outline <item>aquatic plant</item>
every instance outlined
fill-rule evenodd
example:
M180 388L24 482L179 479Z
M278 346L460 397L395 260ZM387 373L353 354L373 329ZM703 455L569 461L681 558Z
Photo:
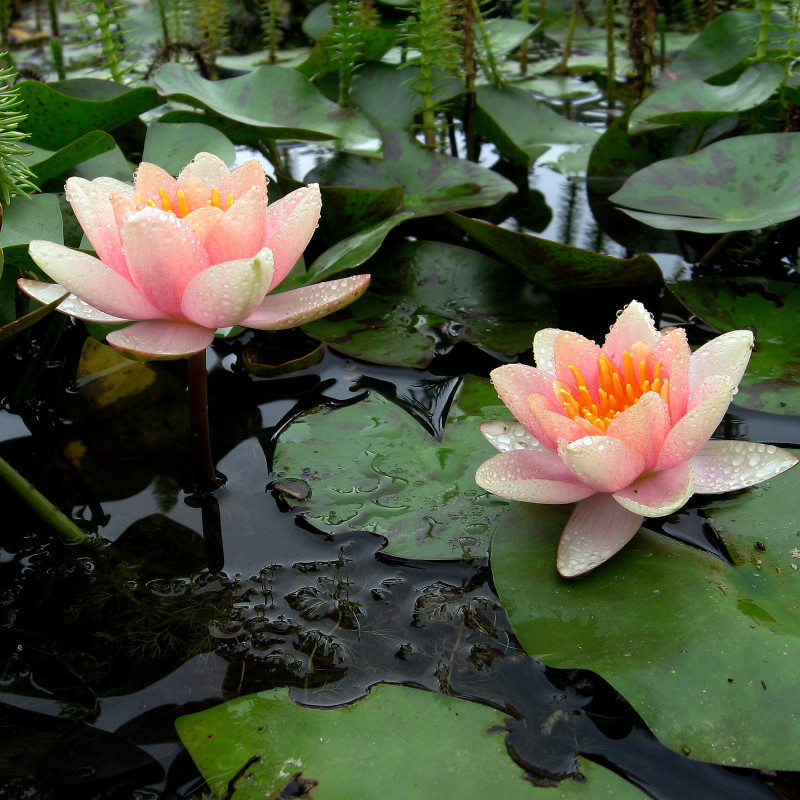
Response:
M126 55L125 22L128 12L128 5L123 2L111 2L111 0L96 0L89 4L73 1L72 4L87 34L90 43L100 43L105 63L113 80L118 83L124 83L126 74L130 71L130 67L124 67L122 62Z
M21 157L28 155L32 152L20 144L22 140L29 138L29 134L19 130L19 126L28 116L19 112L23 102L18 89L13 86L17 71L10 67L0 70L0 198L3 204L8 204L12 196L25 196L39 189L34 182L35 176L28 166L21 161Z
M794 466L799 459L789 451L752 442L709 440L729 406L748 363L754 337L750 331L740 330L721 335L691 354L683 328L658 332L643 304L634 301L626 307L612 327L602 347L576 333L550 328L537 332L533 346L537 367L510 365L495 369L491 375L499 395L519 421L510 423L487 422L481 427L485 437L501 452L479 467L475 481L483 488L507 498L536 503L578 503L560 538L557 569L565 577L579 576L608 560L634 536L645 517L663 517L681 508L693 493L712 494L733 491L760 483Z

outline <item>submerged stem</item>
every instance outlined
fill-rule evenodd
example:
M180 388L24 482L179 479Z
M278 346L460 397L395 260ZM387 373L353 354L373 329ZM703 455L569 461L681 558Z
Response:
M202 492L212 492L220 485L215 472L211 451L208 411L207 388L206 355L204 350L188 357L188 388L190 433L199 483L199 487Z

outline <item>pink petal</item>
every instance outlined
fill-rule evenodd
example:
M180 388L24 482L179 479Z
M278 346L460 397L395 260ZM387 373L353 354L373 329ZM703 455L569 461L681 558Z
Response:
M259 307L238 325L264 330L281 330L297 326L320 318L351 303L365 292L370 282L370 275L357 275L346 278L317 284L275 294L268 294Z
M724 375L729 379L733 387L737 387L748 364L753 345L753 333L748 330L737 330L719 336L702 346L692 355L690 363L690 391L692 392L707 378L713 375Z
M77 219L100 259L119 274L128 276L123 255L120 237L111 200L111 193L102 185L77 177L70 177L66 184L66 198L71 205Z
M208 207L207 204L211 199L211 193L212 187L199 178L190 178L180 182L179 188L183 195L190 214L204 208ZM223 208L216 208L221 214ZM185 219L188 214L182 218Z
M624 440L604 435L582 437L569 443L563 440L559 443L558 454L576 477L597 492L608 493L622 489L638 478L645 466L645 459L640 452Z
M662 377L668 380L668 395L671 419L674 424L686 411L689 394L689 374L691 353L685 331L679 328L671 328L663 332L661 339L657 342L653 349L653 357L655 361L662 361Z
M65 314L89 321L105 324L127 322L131 320L107 314L84 302L58 284L46 283L24 279L17 279L18 286L31 297L45 306L61 297L66 298L57 306L57 310Z
M795 466L799 458L790 451L769 445L742 441L712 440L707 443L699 453L692 458L691 463L695 473L694 492L702 494L713 494L739 490L769 479Z
M498 450L502 452L519 449L526 449L543 451L548 450L537 440L519 423L515 420L510 422L494 421L482 423L480 429L485 438Z
M229 176L230 171L224 161L217 156L207 152L202 152L197 154L189 164L179 173L178 184L193 178L198 178L203 181L210 187L218 187Z
M262 189L266 197L267 182L263 167L257 159L251 159L232 171L229 176L223 179L219 185L221 198L225 200L230 194L234 195L235 200L246 194L250 189L256 187Z
M123 246L132 280L139 290L155 304L170 316L180 318L183 292L190 279L210 265L206 250L187 224L173 215L147 207L133 215L123 228Z
M551 450L556 450L556 440L544 431L530 409L528 399L532 394L544 395L543 402L548 403L551 411L556 409L553 391L554 376L540 369L520 364L512 364L493 369L490 375L494 386L500 398L518 420L540 441Z
M480 466L476 472L475 481L482 488L499 496L518 501L551 504L569 503L590 496L594 491L576 479L557 455L549 451L535 451L522 449L498 453Z
M162 202L158 190L163 189L169 197L172 203L175 199L178 183L170 174L160 167L149 162L141 162L134 176L134 187L135 193L141 195L143 199L153 201L158 209L162 209Z
M624 440L636 449L645 459L645 469L651 468L655 465L670 427L670 409L656 392L646 392L636 403L613 418L606 431L608 436Z
M688 460L702 449L716 429L727 410L733 396L734 390L728 379L720 375L715 375L705 380L690 398L690 410L676 423L667 435L656 465L656 470L668 469Z
M556 377L573 387L576 386L576 381L568 365L575 367L580 371L590 391L597 400L596 395L598 384L598 358L601 353L600 348L592 341L576 333L569 331L562 331L556 338L554 352L554 356L556 364Z
M556 371L555 352L555 343L558 336L562 331L556 328L548 328L539 330L535 335L533 342L533 351L535 364L539 369L549 373L555 376Z
M649 517L656 517L668 515L679 509L686 503L693 493L694 475L691 465L686 462L664 471L646 473L629 486L616 492L612 496L620 505L634 513Z
M293 191L267 207L266 231L263 245L272 249L275 261L272 288L276 287L286 276L301 256L312 236L319 220L321 208L321 196L317 183Z
M195 324L214 329L236 325L258 307L267 291L272 275L272 253L265 247L255 258L232 261L214 265L194 276L187 285L182 298L182 314Z
M630 541L639 529L643 520L641 515L629 512L616 503L609 495L597 494L579 502L567 523L560 539L557 560L557 569L562 576L569 578L584 574L608 560Z
M202 351L213 341L215 331L188 323L161 320L137 322L125 328L109 333L106 338L107 342L130 358L137 360L163 360L183 358Z
M579 417L572 419L561 409L541 395L531 395L528 399L530 414L529 418L530 422L529 428L532 434L546 447L553 450L557 449L560 440L571 442L588 435L596 435L600 433L600 429Z
M623 351L627 350L636 342L641 342L650 347L654 346L660 337L654 325L652 316L640 302L632 301L621 312L606 337L602 350L605 355L616 365L621 364Z
M205 244L211 263L218 263L253 257L262 248L265 236L267 203L266 192L263 188L253 187L240 197L233 204L218 220L216 225L207 234Z
M189 226L201 243L205 244L211 232L224 216L225 212L215 206L207 205L202 205L189 213L183 218L183 223Z
M29 252L34 261L61 286L101 312L123 319L158 319L166 316L145 297L125 278L97 258L52 242L34 239L29 246Z

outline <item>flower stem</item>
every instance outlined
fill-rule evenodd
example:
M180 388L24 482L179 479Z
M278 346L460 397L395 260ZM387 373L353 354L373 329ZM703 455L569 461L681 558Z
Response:
M206 358L205 350L200 352L188 357L188 385L190 433L199 482L199 487L202 492L212 492L220 485L215 472L211 451L208 415Z
M73 541L85 541L87 537L86 533L79 527L54 504L43 495L25 478L4 460L0 457L0 480L4 481L21 499L25 501L34 512L51 527L66 538Z

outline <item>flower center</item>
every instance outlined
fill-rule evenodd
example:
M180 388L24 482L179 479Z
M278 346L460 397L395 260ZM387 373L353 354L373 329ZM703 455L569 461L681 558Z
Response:
M579 369L573 365L567 365L575 379L577 389L559 388L556 393L564 409L571 419L581 417L605 432L612 420L620 413L638 402L641 396L650 391L658 393L664 401L668 403L668 380L661 378L662 361L658 361L650 371L644 358L635 365L629 351L624 351L622 355L622 367L621 371L604 355L598 356L598 382L597 395L593 395Z
M159 187L158 192L161 210L171 213L180 218L184 217L196 208L201 207L202 203L194 203L194 207L191 206L188 198L182 189L177 190L174 203L165 189ZM234 201L234 193L229 193L223 204L219 188L215 187L211 191L210 198L205 201L205 206L214 206L224 211L230 208ZM160 208L154 199L145 198L143 194L136 192L135 197L137 209L146 206Z

